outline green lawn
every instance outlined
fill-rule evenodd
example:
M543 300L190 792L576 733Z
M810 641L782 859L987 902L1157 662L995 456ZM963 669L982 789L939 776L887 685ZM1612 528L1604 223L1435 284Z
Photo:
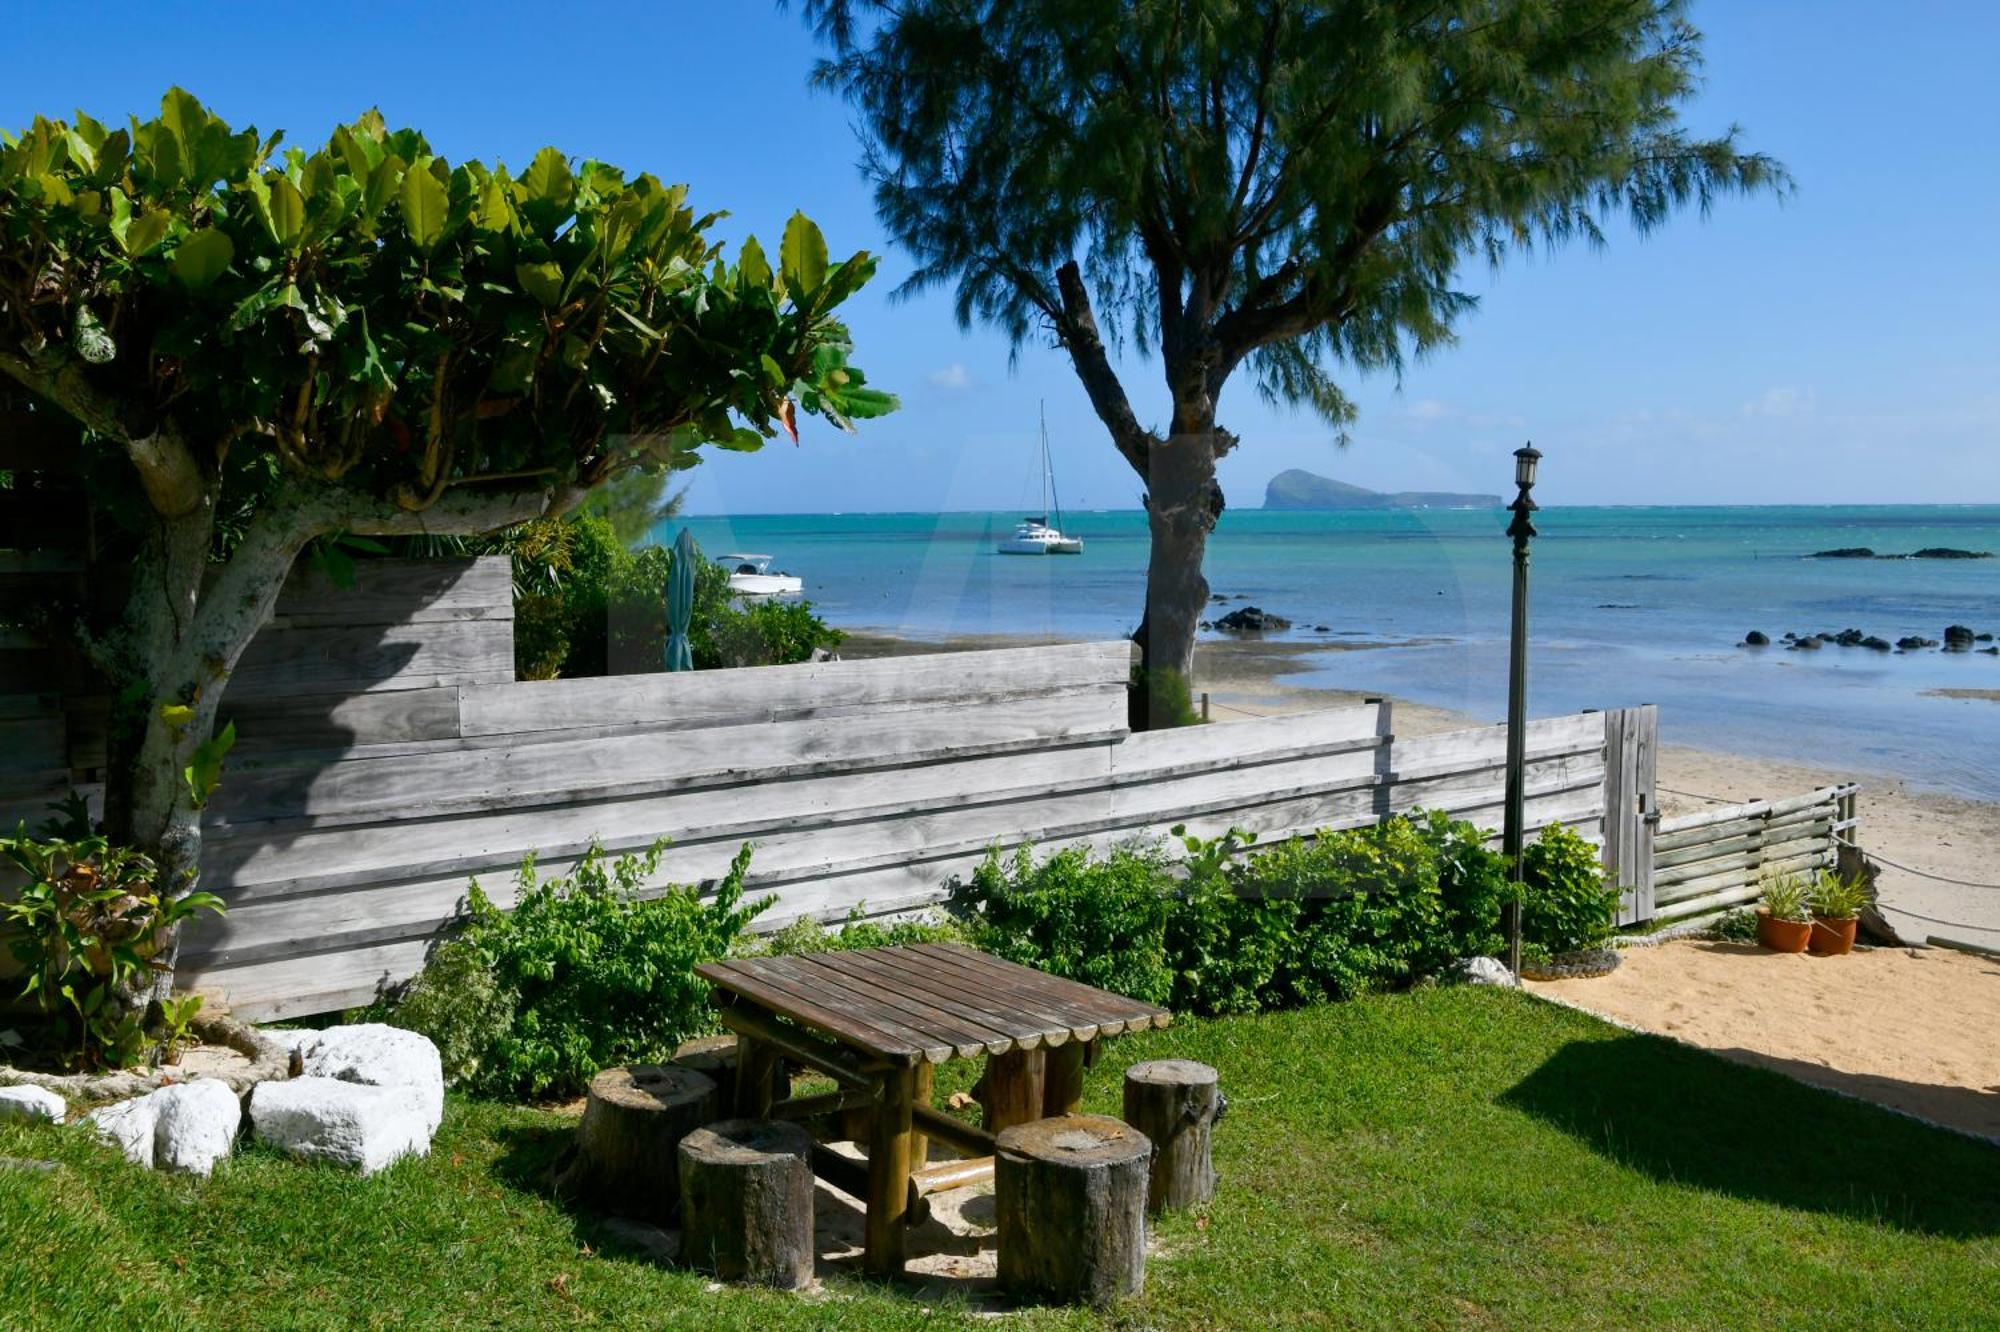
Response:
M1092 1109L1113 1111L1123 1064L1171 1052L1218 1065L1234 1105L1217 1132L1222 1192L1206 1218L1166 1222L1143 1299L1100 1319L1074 1310L1030 1311L1010 1326L1851 1326L1968 1327L2000 1323L2000 1151L1511 993L1449 988L1267 1017L1193 1023L1120 1043L1092 1078ZM537 1182L567 1128L556 1115L453 1099L432 1156L365 1181L247 1149L205 1183L132 1170L74 1132L0 1125L0 1155L60 1158L58 1173L0 1172L0 1327L34 1327L907 1327L957 1324L955 1311L858 1280L839 1280L816 1298L708 1288L704 1279L650 1265L545 1199Z

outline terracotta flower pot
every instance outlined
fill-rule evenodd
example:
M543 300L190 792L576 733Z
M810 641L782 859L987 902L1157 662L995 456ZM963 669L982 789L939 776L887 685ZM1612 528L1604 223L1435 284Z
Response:
M1759 907L1757 911L1757 940L1764 948L1782 953L1800 953L1806 950L1813 928L1810 923L1774 918L1767 909Z
M1856 938L1858 925L1858 918L1831 919L1815 916L1811 928L1808 946L1813 955L1834 956L1850 953Z

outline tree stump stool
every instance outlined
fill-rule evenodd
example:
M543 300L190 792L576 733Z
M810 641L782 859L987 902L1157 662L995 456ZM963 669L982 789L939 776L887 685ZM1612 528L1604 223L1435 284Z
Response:
M1069 1115L1017 1125L999 1133L995 1161L999 1283L1018 1295L1103 1306L1142 1289L1144 1275L1148 1165L1153 1149L1143 1133L1115 1119L1099 1116Z
M673 1065L700 1073L712 1080L717 1086L717 1102L715 1113L701 1123L735 1117L734 1095L737 1063L737 1039L732 1033L718 1036L698 1037L682 1042L677 1048L672 1060Z
M728 1280L792 1289L810 1284L814 1271L814 1178L808 1161L813 1139L803 1126L783 1121L738 1119L711 1124L687 1135L679 1146L683 1261Z
M602 1210L660 1223L671 1220L679 1200L677 1148L685 1135L716 1117L717 1085L701 1073L673 1066L636 1065L602 1070L592 1080L573 1155L556 1180L557 1193L564 1198L584 1201Z
M1189 1060L1171 1059L1139 1063L1126 1070L1123 1098L1123 1119L1151 1140L1154 1150L1149 1173L1148 1210L1153 1211L1184 1209L1212 1199L1216 1181L1211 1155L1212 1127L1226 1103L1219 1093L1219 1076L1215 1068Z

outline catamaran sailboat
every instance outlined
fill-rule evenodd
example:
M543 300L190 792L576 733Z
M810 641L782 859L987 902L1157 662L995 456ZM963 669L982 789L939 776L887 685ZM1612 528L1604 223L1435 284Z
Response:
M1039 444L1043 509L1043 514L1025 518L1017 525L1012 535L998 545L998 553L1014 555L1081 554L1083 549L1083 538L1066 536L1061 530L1062 517L1059 500L1056 496L1044 409L1042 416ZM1049 522L1052 513L1055 521Z

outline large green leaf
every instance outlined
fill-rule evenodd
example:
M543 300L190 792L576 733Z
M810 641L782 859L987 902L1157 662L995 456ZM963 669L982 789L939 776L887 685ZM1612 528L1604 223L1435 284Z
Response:
M516 266L516 276L522 287L544 307L553 308L561 303L563 283L563 274L560 266L551 261L535 264L522 263Z
M412 241L421 252L429 254L443 236L449 209L449 196L446 187L429 171L427 163L418 163L405 174L400 195L400 206Z
M773 274L767 258L761 246L753 236L746 239L742 247L738 263L738 273L743 283L753 287L766 288L770 286Z
M793 300L800 303L817 291L825 281L828 261L828 250L820 229L801 212L796 212L787 223L781 246L781 271Z
M228 235L219 229L211 228L193 233L180 243L173 256L174 276L186 287L197 289L208 286L224 272L233 257L235 247Z

